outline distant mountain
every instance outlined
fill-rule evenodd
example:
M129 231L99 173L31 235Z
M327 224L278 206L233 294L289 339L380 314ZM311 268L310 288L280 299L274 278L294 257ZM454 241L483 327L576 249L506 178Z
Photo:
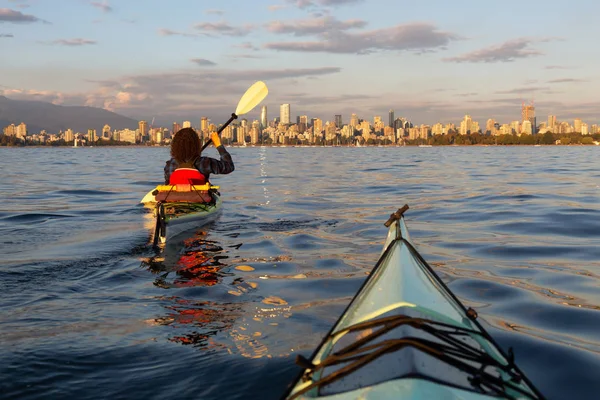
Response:
M54 133L71 128L75 132L87 133L87 129L95 129L100 132L106 123L113 129L122 129L127 128L134 129L138 128L138 121L100 108L81 106L62 106L40 101L13 100L0 95L0 134L2 128L13 123L17 125L23 122L27 125L29 134L38 133L44 129L49 133Z

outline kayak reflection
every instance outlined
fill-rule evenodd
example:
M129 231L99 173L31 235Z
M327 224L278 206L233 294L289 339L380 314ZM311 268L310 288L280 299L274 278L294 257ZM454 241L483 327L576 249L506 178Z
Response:
M155 256L142 259L141 265L154 274L159 275L154 282L156 286L165 288L195 286L212 286L220 282L224 276L232 274L222 273L222 269L228 265L219 261L229 257L223 254L223 249L217 243L206 238L207 234L204 230L194 236L183 241L183 247L171 246ZM174 276L171 282L168 278L173 272Z

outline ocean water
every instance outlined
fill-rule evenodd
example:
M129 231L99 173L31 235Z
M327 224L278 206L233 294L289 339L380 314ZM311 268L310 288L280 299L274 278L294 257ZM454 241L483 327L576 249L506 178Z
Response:
M556 147L230 148L237 170L229 176L213 176L213 183L221 185L224 207L218 220L158 253L148 245L153 224L152 215L138 201L161 180L168 148L1 148L0 206L0 392L5 399L78 398L277 399L300 370L294 363L296 354L309 355L341 313L377 260L387 230L383 224L391 212L408 203L407 224L418 249L465 305L475 307L484 326L503 348L514 347L516 362L548 399L597 399L600 386L600 147Z

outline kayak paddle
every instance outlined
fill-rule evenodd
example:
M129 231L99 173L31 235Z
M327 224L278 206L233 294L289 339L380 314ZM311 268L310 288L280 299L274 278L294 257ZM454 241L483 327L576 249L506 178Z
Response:
M268 89L265 83L261 81L257 81L247 90L240 100L234 113L232 113L228 121L218 129L217 134L219 134L235 119L249 112L259 104L268 94ZM202 152L213 140L209 138L202 148Z

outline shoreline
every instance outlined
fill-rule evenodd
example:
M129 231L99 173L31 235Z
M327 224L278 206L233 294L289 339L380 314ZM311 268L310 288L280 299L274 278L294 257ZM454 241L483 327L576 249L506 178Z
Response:
M499 145L489 144L454 145L390 145L363 145L359 146L351 145L268 145L249 145L245 146L233 145L225 145L226 148L249 148L264 147L285 148L289 147L294 148L298 147L305 148L392 148L409 147L413 148L448 147L551 147L598 146L600 143L584 144L577 144L511 144ZM129 145L125 146L121 145L83 146L79 146L75 147L71 146L35 145L0 146L0 148L69 148L73 149L78 148L102 148L106 147L115 148L169 148L171 145L143 145L138 144L134 145Z

